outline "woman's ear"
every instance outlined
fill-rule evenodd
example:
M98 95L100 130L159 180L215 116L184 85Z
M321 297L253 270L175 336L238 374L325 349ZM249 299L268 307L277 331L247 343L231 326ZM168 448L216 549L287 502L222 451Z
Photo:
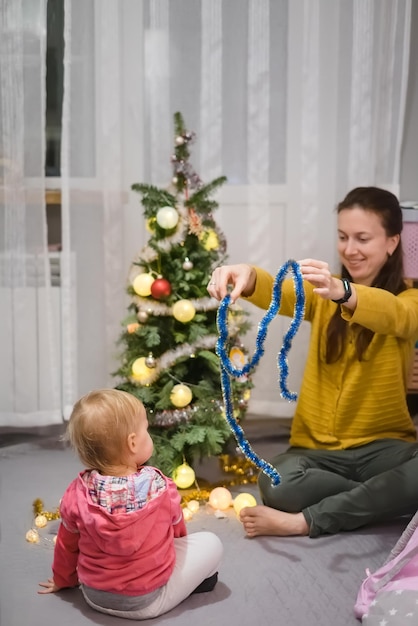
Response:
M389 238L388 248L388 252L389 256L392 256L398 245L400 240L400 236L401 235L397 234Z

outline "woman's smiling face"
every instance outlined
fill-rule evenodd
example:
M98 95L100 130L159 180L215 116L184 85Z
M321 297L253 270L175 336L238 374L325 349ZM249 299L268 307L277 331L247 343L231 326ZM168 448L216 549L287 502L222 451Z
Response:
M399 235L388 237L379 216L374 211L365 209L357 205L343 209L338 213L338 251L341 262L347 270L355 283L370 286L387 260L388 256L392 255L399 242Z

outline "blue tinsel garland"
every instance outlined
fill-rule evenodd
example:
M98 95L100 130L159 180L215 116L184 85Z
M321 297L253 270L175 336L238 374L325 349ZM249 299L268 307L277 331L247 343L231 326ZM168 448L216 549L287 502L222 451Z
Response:
M275 317L280 307L282 282L289 271L293 274L296 298L293 320L284 336L282 346L278 354L279 383L282 398L292 401L297 400L297 394L288 390L287 381L289 370L287 358L294 338L304 318L305 296L304 298L303 280L298 262L289 259L279 270L274 281L270 306L259 324L256 339L256 347L252 358L240 369L234 367L228 355L226 346L228 340L227 315L230 302L229 294L221 301L217 316L217 323L219 334L216 350L221 362L221 385L225 408L226 418L241 450L250 461L264 473L270 477L273 485L278 485L281 479L280 475L272 465L259 457L252 449L241 427L233 416L233 405L231 397L231 391L230 376L238 378L248 374L253 368L257 366L264 352L264 343L266 338L268 326Z

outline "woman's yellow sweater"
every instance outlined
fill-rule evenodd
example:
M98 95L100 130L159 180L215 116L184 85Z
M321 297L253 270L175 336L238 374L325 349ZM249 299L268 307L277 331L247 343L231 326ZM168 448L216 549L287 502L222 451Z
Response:
M406 404L407 381L415 344L418 338L418 289L408 289L396 296L385 290L356 284L357 306L354 312L341 305L341 316L351 325L358 324L372 330L375 334L360 362L355 355L354 331L349 328L348 339L342 356L337 362L329 364L325 363L326 332L330 319L338 305L315 294L311 283L305 282L305 319L311 323L310 344L304 373L291 430L290 445L310 448L343 449L359 446L380 438L394 438L415 442L416 432ZM256 267L257 274L255 292L247 300L266 310L270 306L274 278L269 273ZM286 279L283 284L280 314L292 317L296 298L292 279Z

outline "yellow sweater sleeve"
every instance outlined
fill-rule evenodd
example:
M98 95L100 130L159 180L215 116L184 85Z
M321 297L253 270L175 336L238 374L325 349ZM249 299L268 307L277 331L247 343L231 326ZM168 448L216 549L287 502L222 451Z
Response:
M412 441L416 440L416 432L407 407L406 396L407 378L418 333L418 289L409 289L396 296L381 289L355 285L358 297L357 308L354 312L340 305L341 314L350 325L347 341L341 358L335 363L325 363L326 328L338 305L315 294L311 285L305 282L305 319L311 323L311 334L306 364L293 420L290 441L290 445L311 448L343 449L358 446L380 438L394 438ZM266 310L270 305L274 278L266 271L256 268L257 276L254 293L247 300ZM357 323L374 331L374 336L361 361L357 357L355 349L355 327ZM280 314L290 316L294 315L295 293L292 279L283 281Z
M358 324L380 334L386 335L390 334L403 339L418 339L418 289L408 289L396 296L386 290L359 285L355 285L357 296L357 306L354 312L342 306L342 315L348 322Z

